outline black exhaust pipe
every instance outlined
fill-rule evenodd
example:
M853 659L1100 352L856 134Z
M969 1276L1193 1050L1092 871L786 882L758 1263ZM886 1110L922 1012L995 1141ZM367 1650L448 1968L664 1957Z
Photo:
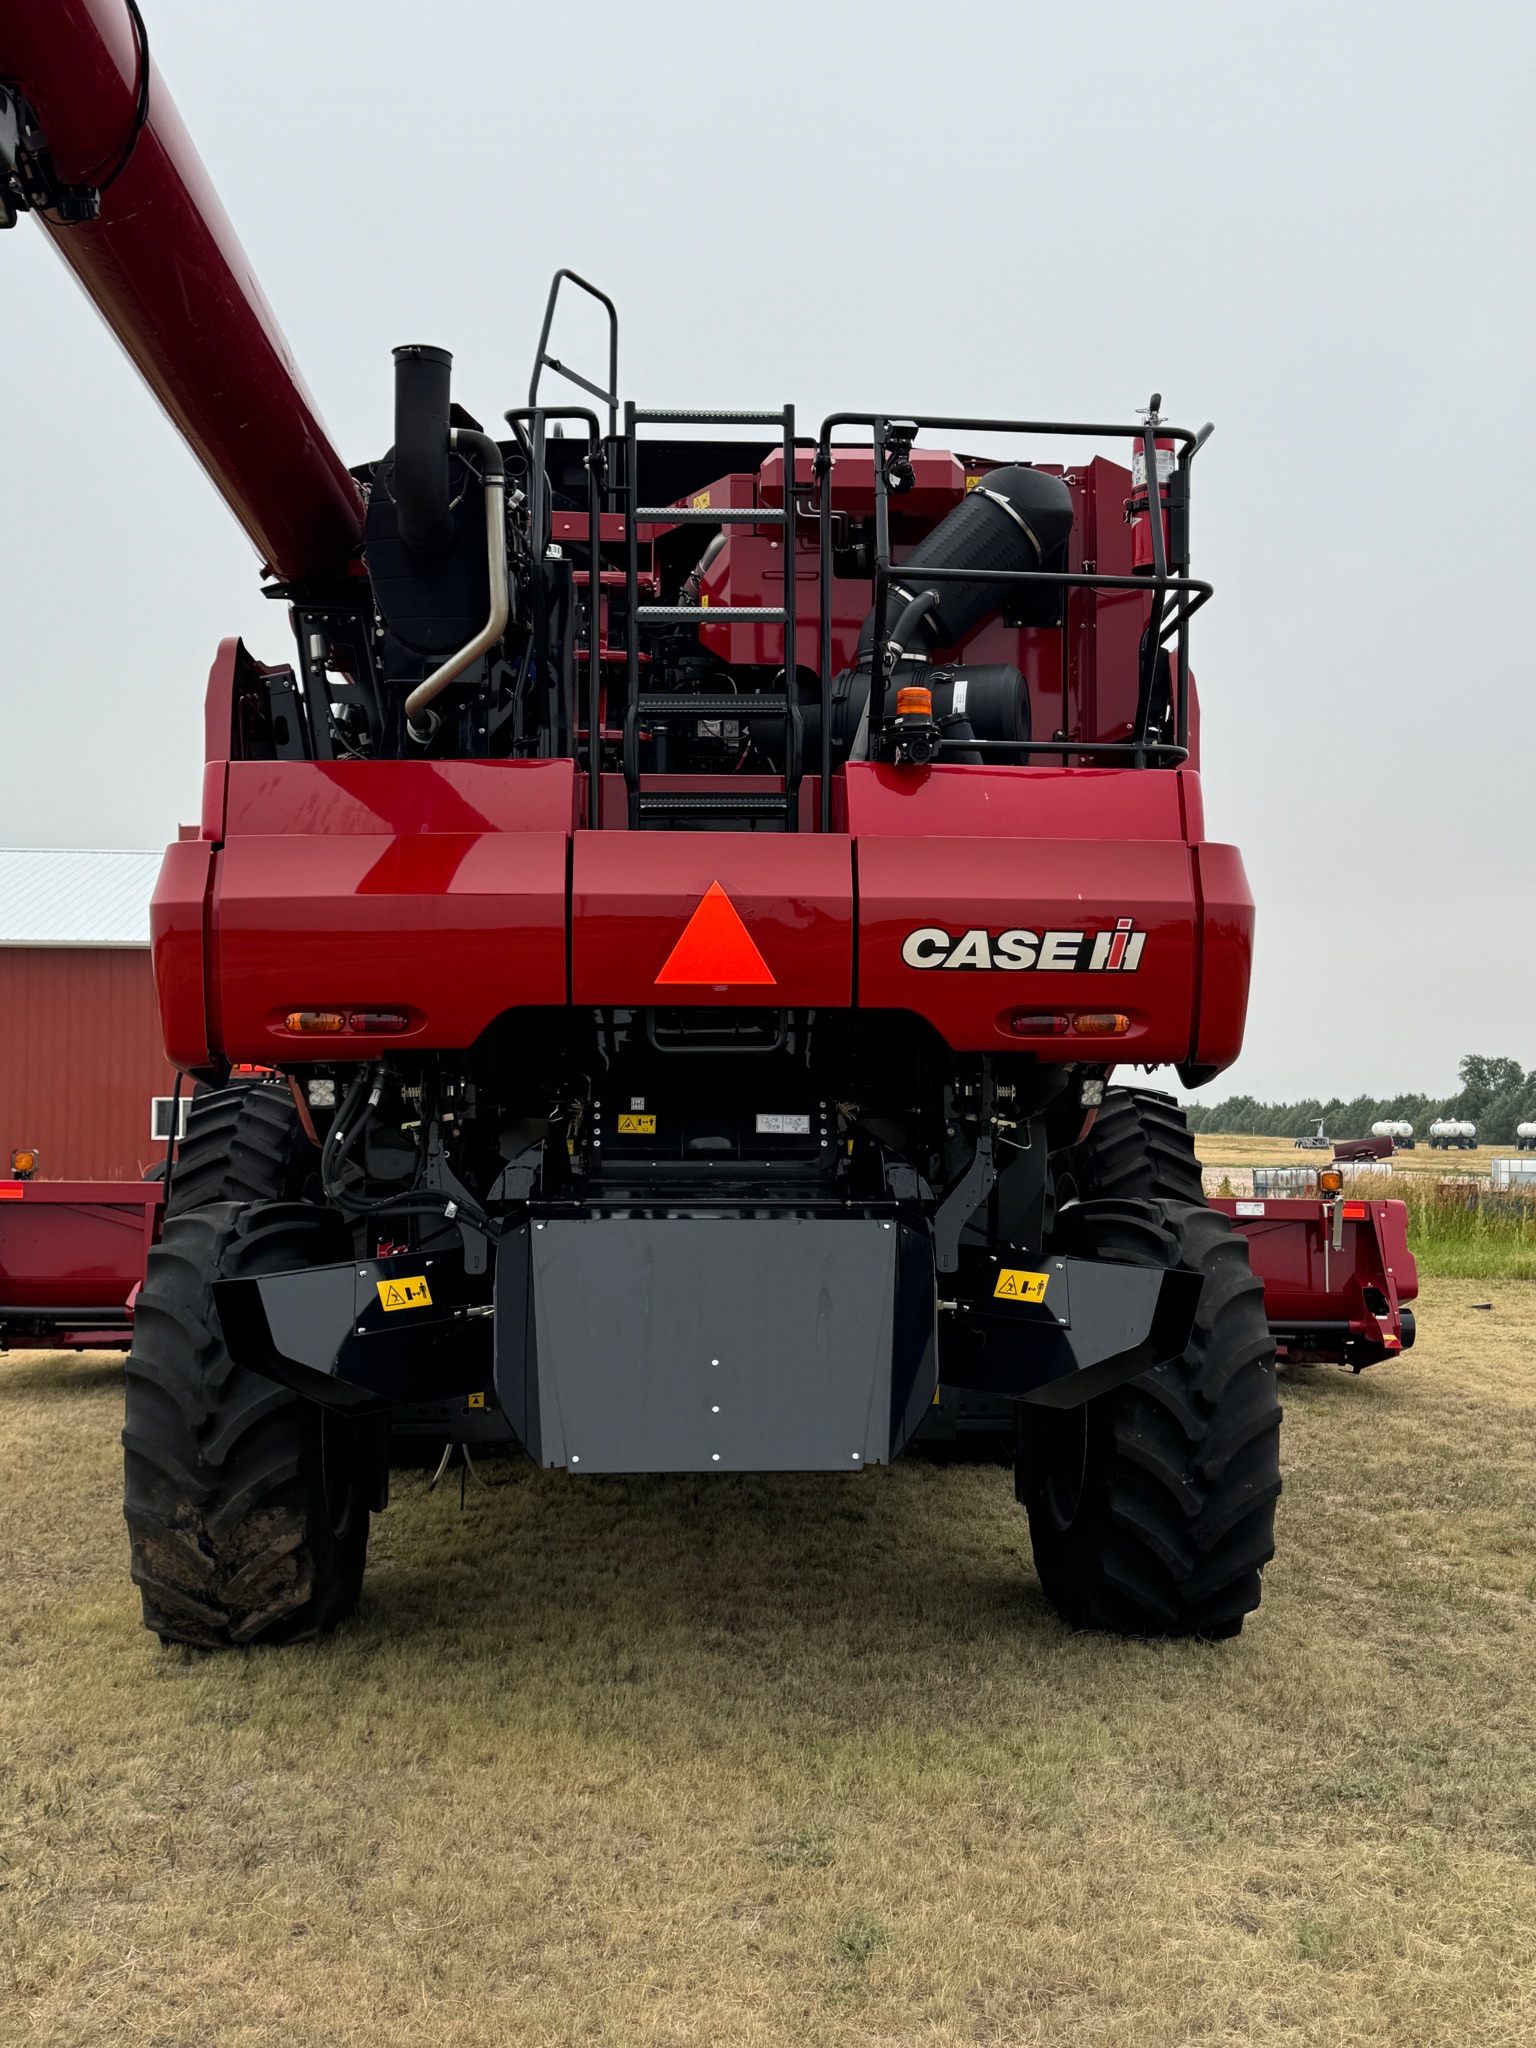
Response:
M393 455L393 490L400 542L414 555L439 555L448 549L456 536L449 490L449 419L452 352L429 345L406 345L394 348L395 382L395 433Z

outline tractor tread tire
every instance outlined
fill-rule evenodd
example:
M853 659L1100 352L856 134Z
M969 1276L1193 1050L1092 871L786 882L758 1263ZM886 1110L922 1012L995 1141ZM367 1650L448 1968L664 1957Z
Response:
M239 1077L220 1089L194 1094L173 1171L168 1217L199 1209L216 1202L253 1202L299 1198L317 1156L302 1127L290 1086L269 1076Z
M1183 1112L1172 1095L1148 1089L1110 1088L1086 1137L1066 1154L1065 1175L1084 1198L1122 1198L1140 1201L1169 1200L1200 1204L1204 1199L1201 1169Z
M126 1370L125 1499L134 1580L140 1588L145 1625L164 1641L209 1649L306 1639L326 1632L356 1606L364 1568L376 1443L363 1424L336 1420L274 1382L234 1364L224 1347L211 1291L214 1278L318 1262L316 1254L334 1249L337 1218L304 1205L219 1203L171 1217L149 1259Z
M1204 1285L1186 1354L1085 1405L1072 1423L1030 1414L1021 1441L1017 1491L1029 1514L1037 1568L1046 1596L1071 1625L1133 1636L1229 1637L1259 1603L1261 1570L1272 1555L1275 1503L1281 1489L1274 1349L1265 1316L1263 1284L1250 1270L1246 1243L1223 1215L1196 1203L1080 1202L1061 1212L1055 1248L1201 1273ZM1050 1489L1066 1458L1073 1462L1073 1506L1064 1514Z

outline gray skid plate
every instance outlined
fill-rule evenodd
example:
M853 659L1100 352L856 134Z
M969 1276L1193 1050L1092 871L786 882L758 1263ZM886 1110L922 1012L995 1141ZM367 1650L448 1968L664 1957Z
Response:
M933 1396L935 1370L933 1267L927 1235L894 1221L868 1217L697 1215L550 1217L508 1233L497 1251L496 1384L502 1407L534 1459L584 1473L858 1470L893 1457Z

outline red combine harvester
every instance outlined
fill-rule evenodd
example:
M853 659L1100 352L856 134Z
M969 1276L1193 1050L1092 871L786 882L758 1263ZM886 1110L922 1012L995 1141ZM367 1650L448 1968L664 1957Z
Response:
M1116 1067L1172 1063L1192 1085L1230 1065L1242 1043L1253 911L1238 852L1204 838L1189 626L1211 592L1189 572L1191 466L1205 436L1146 416L1110 425L840 412L802 438L792 407L729 413L619 406L614 308L571 272L556 275L527 398L494 436L452 399L446 350L396 349L394 445L355 470L336 456L154 67L132 0L14 0L0 29L0 143L12 210L35 212L253 541L295 633L291 659L270 665L226 641L209 676L202 817L167 852L153 906L155 971L169 1056L201 1085L138 1306L126 1393L126 1510L147 1625L166 1639L207 1645L288 1640L334 1624L357 1600L371 1512L385 1504L389 1423L416 1418L456 1441L511 1432L535 1461L572 1472L861 1471L899 1456L947 1389L1008 1400L1016 1417L1017 1479L1045 1592L1070 1622L1136 1634L1233 1635L1257 1602L1280 1483L1273 1345L1243 1236L1205 1199L1189 1133L1168 1098L1109 1085ZM562 283L602 301L613 341L601 382L567 370L549 351ZM1001 435L1083 447L1082 460L1033 464L982 452ZM598 409L540 398L551 370L596 399Z

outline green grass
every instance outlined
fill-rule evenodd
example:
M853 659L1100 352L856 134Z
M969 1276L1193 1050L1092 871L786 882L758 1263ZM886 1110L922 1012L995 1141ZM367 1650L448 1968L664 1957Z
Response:
M1482 1190L1417 1184L1406 1176L1381 1177L1380 1192L1408 1203L1410 1244L1422 1277L1504 1281L1536 1278L1536 1211L1527 1198L1505 1197ZM1356 1180L1350 1191L1362 1192L1362 1183Z

